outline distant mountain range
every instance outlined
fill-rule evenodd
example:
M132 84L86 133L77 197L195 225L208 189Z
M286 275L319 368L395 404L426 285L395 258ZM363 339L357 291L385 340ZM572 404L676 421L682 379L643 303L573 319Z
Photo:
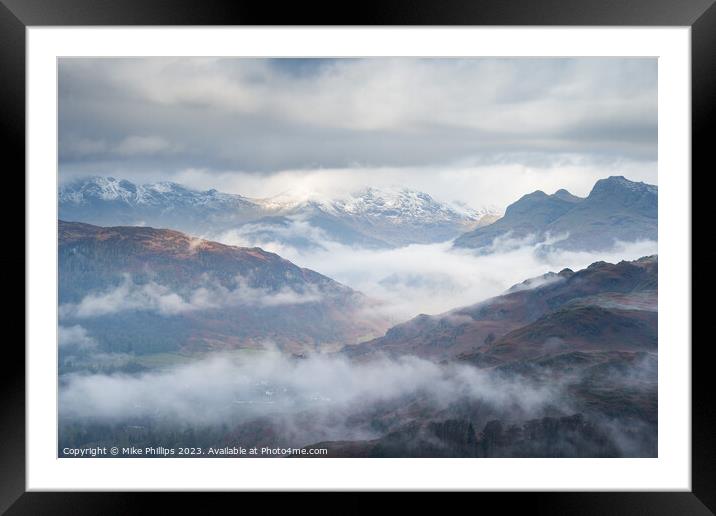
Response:
M297 246L319 246L322 240L331 240L344 244L375 248L388 248L414 243L430 243L449 240L482 224L493 222L499 214L495 208L475 210L463 205L441 203L425 193L402 188L386 190L367 188L343 198L327 199L314 197L303 199L287 194L265 199L254 199L213 190L197 191L172 182L139 185L115 178L93 177L61 185L59 196L59 216L62 220L83 222L105 226L126 225L144 225L173 228L190 233L215 237L227 231L235 231L234 236L254 245L275 242Z
M499 249L508 249L529 243L541 243L547 248L594 251L609 249L618 241L632 242L640 240L657 240L658 190L656 186L628 180L620 175L598 180L587 198L577 197L562 189L549 196L540 190L524 196L507 208L503 217L492 224L467 232L455 240L455 247L472 248L484 254Z
M385 190L366 188L343 198L297 197L287 194L265 199L255 199L211 190L197 191L172 182L138 185L125 180L100 177L78 180L61 186L59 194L60 219L108 226L121 225L145 225L171 228L216 239L227 235L243 244L263 246L274 243L302 248L321 246L327 241L368 248L391 248L415 243L426 244L455 239L454 247L475 249L479 254L512 249L526 244L535 245L544 250L557 249L596 251L609 249L618 241L657 240L658 190L656 186L630 181L620 175L597 181L588 198L579 198L562 189L551 195L538 191L524 196L507 208L502 218L496 208L473 209L463 205L442 203L423 192L400 188Z
M125 225L129 226L146 225L179 229L193 228L205 231L215 227L232 227L263 215L261 207L249 199L238 195L224 194L214 190L199 192L172 182L163 182L146 185L137 185L125 180L108 177L95 177L87 179L77 180L59 186L59 218L63 220L89 223L105 226Z
M141 354L145 353L275 347L288 352L298 352L336 349L383 333L389 324L377 315L367 315L371 302L365 296L318 273L299 267L275 254L256 248L239 248L192 237L176 231L143 227L106 227L59 221L59 297L61 325L68 327L80 325L103 351Z

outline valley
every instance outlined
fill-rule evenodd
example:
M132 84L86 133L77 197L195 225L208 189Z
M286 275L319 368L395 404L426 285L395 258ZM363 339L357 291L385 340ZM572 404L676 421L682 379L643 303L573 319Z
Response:
M368 188L352 198L317 201L259 200L212 191L198 192L173 184L135 185L126 181L92 179L61 189L58 227L60 346L60 447L80 447L117 443L140 447L165 446L327 448L329 457L645 457L657 454L658 255L637 253L655 237L656 187L612 177L599 181L585 200L565 192L529 194L508 207L502 219L487 211L449 207L420 192L404 189L390 194ZM323 272L333 261L350 262L356 271L377 270L357 287L349 273L339 281ZM449 307L448 311L415 312L439 296ZM205 237L212 232L253 244L233 245ZM326 267L303 267L318 247ZM451 266L421 259L419 252L426 247ZM257 245L278 242L291 259ZM385 256L395 264L395 273L381 264ZM415 255L414 264L395 259ZM562 231L566 237L552 240L550 234ZM610 263L601 257L624 256ZM395 301L409 303L396 311Z

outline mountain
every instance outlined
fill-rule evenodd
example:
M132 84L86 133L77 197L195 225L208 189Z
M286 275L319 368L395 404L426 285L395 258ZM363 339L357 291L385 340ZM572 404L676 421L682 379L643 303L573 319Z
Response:
M244 224L232 231L243 242L261 246L275 243L300 248L323 248L327 242L335 242L343 245L373 249L384 249L394 247L369 227L363 228L335 213L328 212L325 207L310 200L296 205L288 204L283 206L272 203L268 204L277 214L260 218Z
M551 195L538 191L526 195L506 208L505 216L493 223L466 233L455 240L455 246L475 249L484 254L496 248L515 247L525 243L542 243L548 247L561 249L595 251L609 249L617 241L657 240L657 221L658 191L656 186L628 180L620 175L598 180L587 198L579 198L562 189Z
M392 356L414 355L435 360L451 360L457 358L482 366L490 366L549 353L569 351L597 350L656 351L658 263L656 257L647 257L636 261L613 264L597 262L577 272L566 269L557 274L551 273L511 288L505 294L474 305L432 316L424 314L389 329L384 336L348 349L344 352L355 359L364 359L380 354Z
M421 316L387 330L384 337L344 348L337 357L305 356L302 350L331 349L334 334L356 335L356 319L363 330L378 328L366 323L365 298L330 279L258 249L230 247L167 230L119 227L109 228L60 222L60 314L62 326L82 325L103 351L133 353L143 360L137 369L102 367L105 375L118 370L133 386L146 370L169 372L164 352L261 347L260 335L268 335L281 349L293 352L288 366L271 372L262 361L256 362L258 377L247 388L230 372L229 383L239 385L238 396L218 396L229 417L220 424L189 424L176 431L173 402L164 409L164 391L157 396L163 405L148 413L88 423L65 411L59 430L60 447L128 441L136 446L172 446L231 447L235 445L327 449L327 457L656 457L658 449L657 328L658 258L654 256L612 264L599 261L580 271L566 269L526 280L491 300L436 316ZM184 366L174 370L181 382L195 383ZM86 379L83 375L65 374L60 381L68 384ZM259 354L244 349L239 359L243 365ZM295 381L301 365L306 365L307 383ZM384 354L399 360L388 362L377 359ZM86 399L75 392L74 399L82 404ZM197 355L185 354L187 362ZM72 371L93 372L79 367Z
M419 396L365 417L372 428L382 428L379 437L353 440L318 440L305 448L325 448L329 457L652 457L657 455L658 393L657 322L658 259L652 256L629 262L609 263L597 262L576 273L568 269L529 280L508 290L504 295L438 316L423 315L390 329L385 336L344 351L352 360L367 364L381 356L400 357L419 356L442 362L444 369L470 375L474 366L484 373L474 378L476 392L497 394L497 401L456 399L447 407L437 410ZM520 402L547 397L548 401L543 407L520 411ZM358 416L353 416L354 425L362 422Z
M59 207L59 216L61 220L82 222L105 226L125 225L130 226L144 225L185 229L194 234L207 232L214 228L233 227L266 214L260 205L247 198L237 195L221 193L215 190L200 192L172 182L162 182L145 185L137 185L128 181L109 177L94 177L73 181L60 186L58 199Z
M328 457L345 455L406 457L421 452L433 456L501 457L544 457L657 456L658 376L658 260L655 255L630 262L609 263L597 262L576 273L568 269L527 281L508 290L503 296L435 317L422 316L388 331L386 336L345 351L356 360L368 360L379 353L395 356L413 354L475 366L523 389L521 397L556 391L549 406L533 414L516 414L502 407L459 406L408 422L376 440L346 443L332 442L315 444L328 449Z
M235 247L192 237L177 231L144 227L105 227L59 221L59 297L61 324L66 327L81 326L104 351L146 353L265 347L270 346L293 352L322 349L335 349L381 334L387 326L387 322L367 313L372 303L365 296L318 273L299 267L275 254L256 248Z
M144 225L175 228L189 233L216 237L229 230L242 241L257 245L273 242L294 245L317 246L327 239L347 245L376 248L387 248L416 243L430 243L449 240L480 225L494 220L497 212L494 208L477 210L455 203L451 205L437 201L426 193L402 188L382 190L367 188L341 198L299 197L289 193L265 199L255 199L210 190L201 192L170 182L141 185L114 178L95 177L70 182L61 186L59 194L59 213L61 219L101 225Z
M276 206L285 215L295 221L308 222L312 227L323 231L328 239L349 245L378 248L398 247L416 243L425 244L450 240L465 231L476 227L483 217L493 215L494 209L475 210L457 204L453 206L439 202L426 193L403 188L382 190L371 187L353 193L345 198L327 199L316 198L297 202L290 198L275 198L264 201L264 206ZM262 230L268 229L264 223Z

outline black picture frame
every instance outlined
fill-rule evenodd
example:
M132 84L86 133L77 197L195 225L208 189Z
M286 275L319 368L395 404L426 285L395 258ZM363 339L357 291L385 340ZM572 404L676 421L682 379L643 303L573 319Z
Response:
M241 1L154 0L0 0L0 126L3 130L2 144L6 181L13 176L24 191L20 170L25 171L25 29L29 26L152 25L412 25L691 26L692 120L692 170L704 176L711 153L711 134L716 118L716 9L713 0L542 0L531 2L516 0L462 1L389 1L355 4L354 10L335 2L331 5L283 2L279 7L268 3ZM716 509L716 424L716 410L710 398L714 385L708 353L711 341L694 341L692 352L692 492L488 493L473 493L481 499L469 503L498 502L502 511L523 507L536 514L713 514ZM229 494L208 494L200 500L183 493L42 493L25 491L25 354L15 339L6 339L4 369L0 379L3 402L0 409L0 511L9 515L112 514L143 513L151 507L148 498L158 498L165 512L173 505L206 513L207 503L226 499ZM373 502L363 498L342 506L355 510L370 510ZM7 220L19 228L16 208ZM702 290L708 289L711 279L698 282ZM15 260L25 256L18 243Z

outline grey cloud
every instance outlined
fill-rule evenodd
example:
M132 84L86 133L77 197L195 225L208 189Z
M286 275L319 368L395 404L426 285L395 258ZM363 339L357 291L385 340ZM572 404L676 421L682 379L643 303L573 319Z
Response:
M123 158L138 156L144 156L163 155L179 151L180 147L171 143L162 137L141 135L131 135L111 144L107 140L78 137L69 137L64 140L64 152L78 158L85 158L95 156L109 156Z
M125 274L123 282L118 286L108 290L87 295L78 303L66 303L59 307L60 317L64 319L83 319L127 311L148 311L166 315L173 315L198 310L207 310L239 305L265 307L320 302L323 296L317 288L303 292L297 292L288 288L273 292L265 289L250 287L244 278L236 276L236 287L231 289L225 287L207 277L204 286L196 288L187 294L181 295L170 288L152 281L140 285L133 282L131 275Z
M90 168L119 171L145 169L170 173L181 168L204 168L208 170L273 171L294 168L342 167L360 164L367 166L410 166L443 163L515 153L559 154L578 153L602 159L656 159L656 59L607 58L543 59L347 59L315 61L244 59L141 59L63 59L60 63L59 120L61 169L73 171ZM123 155L115 150L133 135L160 139L177 153ZM72 141L105 141L106 148L97 148L90 154L78 152Z

